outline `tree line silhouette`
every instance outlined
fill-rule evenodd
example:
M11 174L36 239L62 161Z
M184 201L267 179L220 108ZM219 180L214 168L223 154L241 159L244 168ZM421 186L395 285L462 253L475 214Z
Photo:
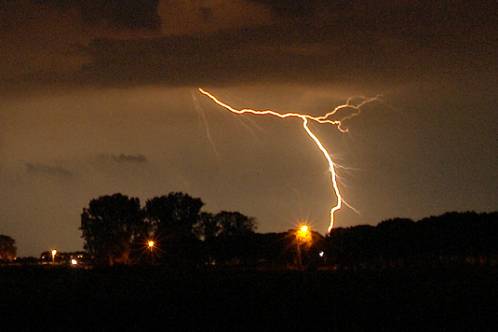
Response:
M173 267L184 266L263 266L288 267L297 264L296 257L298 248L294 230L278 233L256 233L256 220L239 212L222 211L218 213L201 211L204 204L201 199L179 192L173 192L165 195L148 199L142 207L138 198L131 197L118 193L92 199L81 215L81 229L85 249L97 265L132 264L162 264ZM305 267L312 268L323 265L347 269L397 267L409 265L460 264L467 263L496 264L498 255L498 213L451 212L415 221L410 219L396 218L383 221L376 226L364 225L334 229L325 237L313 231L310 244L298 250ZM147 247L150 240L153 245Z
M467 212L449 212L439 216L433 216L416 221L409 219L398 218L382 221L377 226L363 225L345 228L335 228L327 238L327 250L330 254L329 260L340 267L350 268L381 267L394 267L410 265L421 265L460 264L465 263L498 264L498 212L485 213Z
M222 211L218 213L212 213L201 210L204 205L201 199L179 192L173 192L165 195L148 199L142 207L138 198L126 196L120 193L102 196L91 200L81 215L81 230L86 253L84 262L100 265L129 264L162 264L170 266L251 266L288 267L297 264L297 244L294 230L277 233L256 233L256 220L239 212ZM383 221L376 226L364 225L334 228L326 237L312 231L312 239L308 245L300 248L299 253L305 266L311 268L321 265L342 269L398 267L413 265L484 264L498 265L498 212L483 213L469 212L449 212L439 216L433 216L416 221L404 218L396 218ZM8 235L0 235L0 261L13 261L16 257L15 240ZM50 254L44 252L45 261L50 262ZM154 246L147 246L150 240Z
M255 220L238 212L222 211L216 214L201 211L204 204L201 199L179 192L173 192L166 195L148 199L141 208L139 198L129 197L119 193L92 199L81 215L81 229L84 242L84 248L94 259L97 264L104 265L113 265L117 263L166 263L171 266L198 264L202 260L208 261L214 259L208 255L221 252L218 248L220 242L238 244L253 234L256 228ZM225 249L241 252L239 244ZM147 248L148 241L152 241L153 245Z

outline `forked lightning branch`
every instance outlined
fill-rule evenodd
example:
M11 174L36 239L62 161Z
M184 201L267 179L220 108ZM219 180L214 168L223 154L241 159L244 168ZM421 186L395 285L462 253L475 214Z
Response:
M206 90L199 88L199 92L208 97L218 105L235 114L241 115L245 114L274 116L282 119L291 118L299 118L302 122L303 127L306 133L318 148L326 159L330 176L331 185L336 201L330 209L330 222L327 231L329 234L334 225L334 218L335 212L341 209L343 204L351 208L345 201L342 196L338 185L336 169L337 166L332 159L331 154L310 128L309 123L313 122L321 124L329 124L335 126L341 133L345 133L349 130L344 127L344 121L352 118L360 114L363 106L374 101L378 101L378 97L368 98L361 98L361 103L354 105L351 98L345 104L335 107L332 111L320 116L313 116L309 114L295 113L280 113L270 110L237 109L223 102ZM337 112L343 109L350 109L351 113L339 119L330 119L333 115L337 116Z

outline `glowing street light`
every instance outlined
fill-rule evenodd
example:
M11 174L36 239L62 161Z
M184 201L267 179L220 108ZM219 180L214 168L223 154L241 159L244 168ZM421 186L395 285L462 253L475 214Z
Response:
M150 251L152 252L153 249L155 245L155 241L151 240L150 239L147 243L147 245Z
M74 266L78 264L77 260L73 258L72 260L71 258L71 265Z
M56 249L52 249L51 251L52 261L53 266L55 263L55 257L57 253L57 250Z
M300 243L305 243L310 244L312 239L311 236L311 230L309 226L305 224L303 224L299 226L296 232L296 238L299 244Z
M300 224L297 229L295 233L296 238L297 252L298 265L301 270L302 268L302 262L301 245L306 243L307 247L311 245L312 238L311 227L306 224Z
M155 247L156 249L156 242L154 240L150 239L146 242L147 247L149 251L149 260L152 265L154 262L154 258L153 251Z

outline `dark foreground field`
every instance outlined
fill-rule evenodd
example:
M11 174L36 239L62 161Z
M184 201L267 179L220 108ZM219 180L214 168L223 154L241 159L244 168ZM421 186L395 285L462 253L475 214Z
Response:
M345 330L349 331L400 330L424 331L429 330L453 331L458 330L497 331L498 299L498 269L469 267L454 269L361 271L357 272L329 272L325 271L301 273L294 271L199 271L179 272L157 269L131 269L93 270L30 268L0 268L0 330L126 330L223 330L252 329L257 326L281 331L284 327L306 331Z

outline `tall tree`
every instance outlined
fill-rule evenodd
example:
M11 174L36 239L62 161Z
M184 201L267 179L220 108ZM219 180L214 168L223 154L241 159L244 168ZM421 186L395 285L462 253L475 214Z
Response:
M218 235L214 241L210 244L212 253L214 251L217 260L231 264L234 263L245 264L248 260L254 250L253 246L254 242L252 237L256 228L256 224L254 218L246 216L238 212L221 211L214 216L214 218L219 228Z
M239 212L222 211L215 215L215 218L219 226L221 235L225 237L230 236L242 236L251 234L255 232L256 226L255 219L251 217L246 216Z
M84 208L81 217L81 224L82 238L85 240L84 247L95 259L99 263L107 264L111 265L117 262L123 263L127 263L130 252L131 243L138 234L143 228L143 219L139 199L117 193L117 194L102 196L96 199L92 199L89 204L88 208Z
M202 212L199 217L199 221L194 225L194 232L197 237L198 238L203 241L209 241L215 238L220 234L221 228L217 218L212 213L206 212Z
M15 240L9 236L0 234L0 260L13 260L17 257L16 256L17 249L15 245Z
M201 208L204 204L201 199L192 197L187 194L179 192L172 192L165 196L155 197L146 201L144 210L146 222L150 224L158 244L161 254L161 259L170 263L184 263L197 257L198 244L194 234L194 226L199 221Z
M155 197L146 201L144 212L148 222L160 235L166 235L170 234L180 236L192 236L193 225L197 223L199 219L201 209L204 204L200 198L194 198L187 194L179 192L173 192L165 196Z

